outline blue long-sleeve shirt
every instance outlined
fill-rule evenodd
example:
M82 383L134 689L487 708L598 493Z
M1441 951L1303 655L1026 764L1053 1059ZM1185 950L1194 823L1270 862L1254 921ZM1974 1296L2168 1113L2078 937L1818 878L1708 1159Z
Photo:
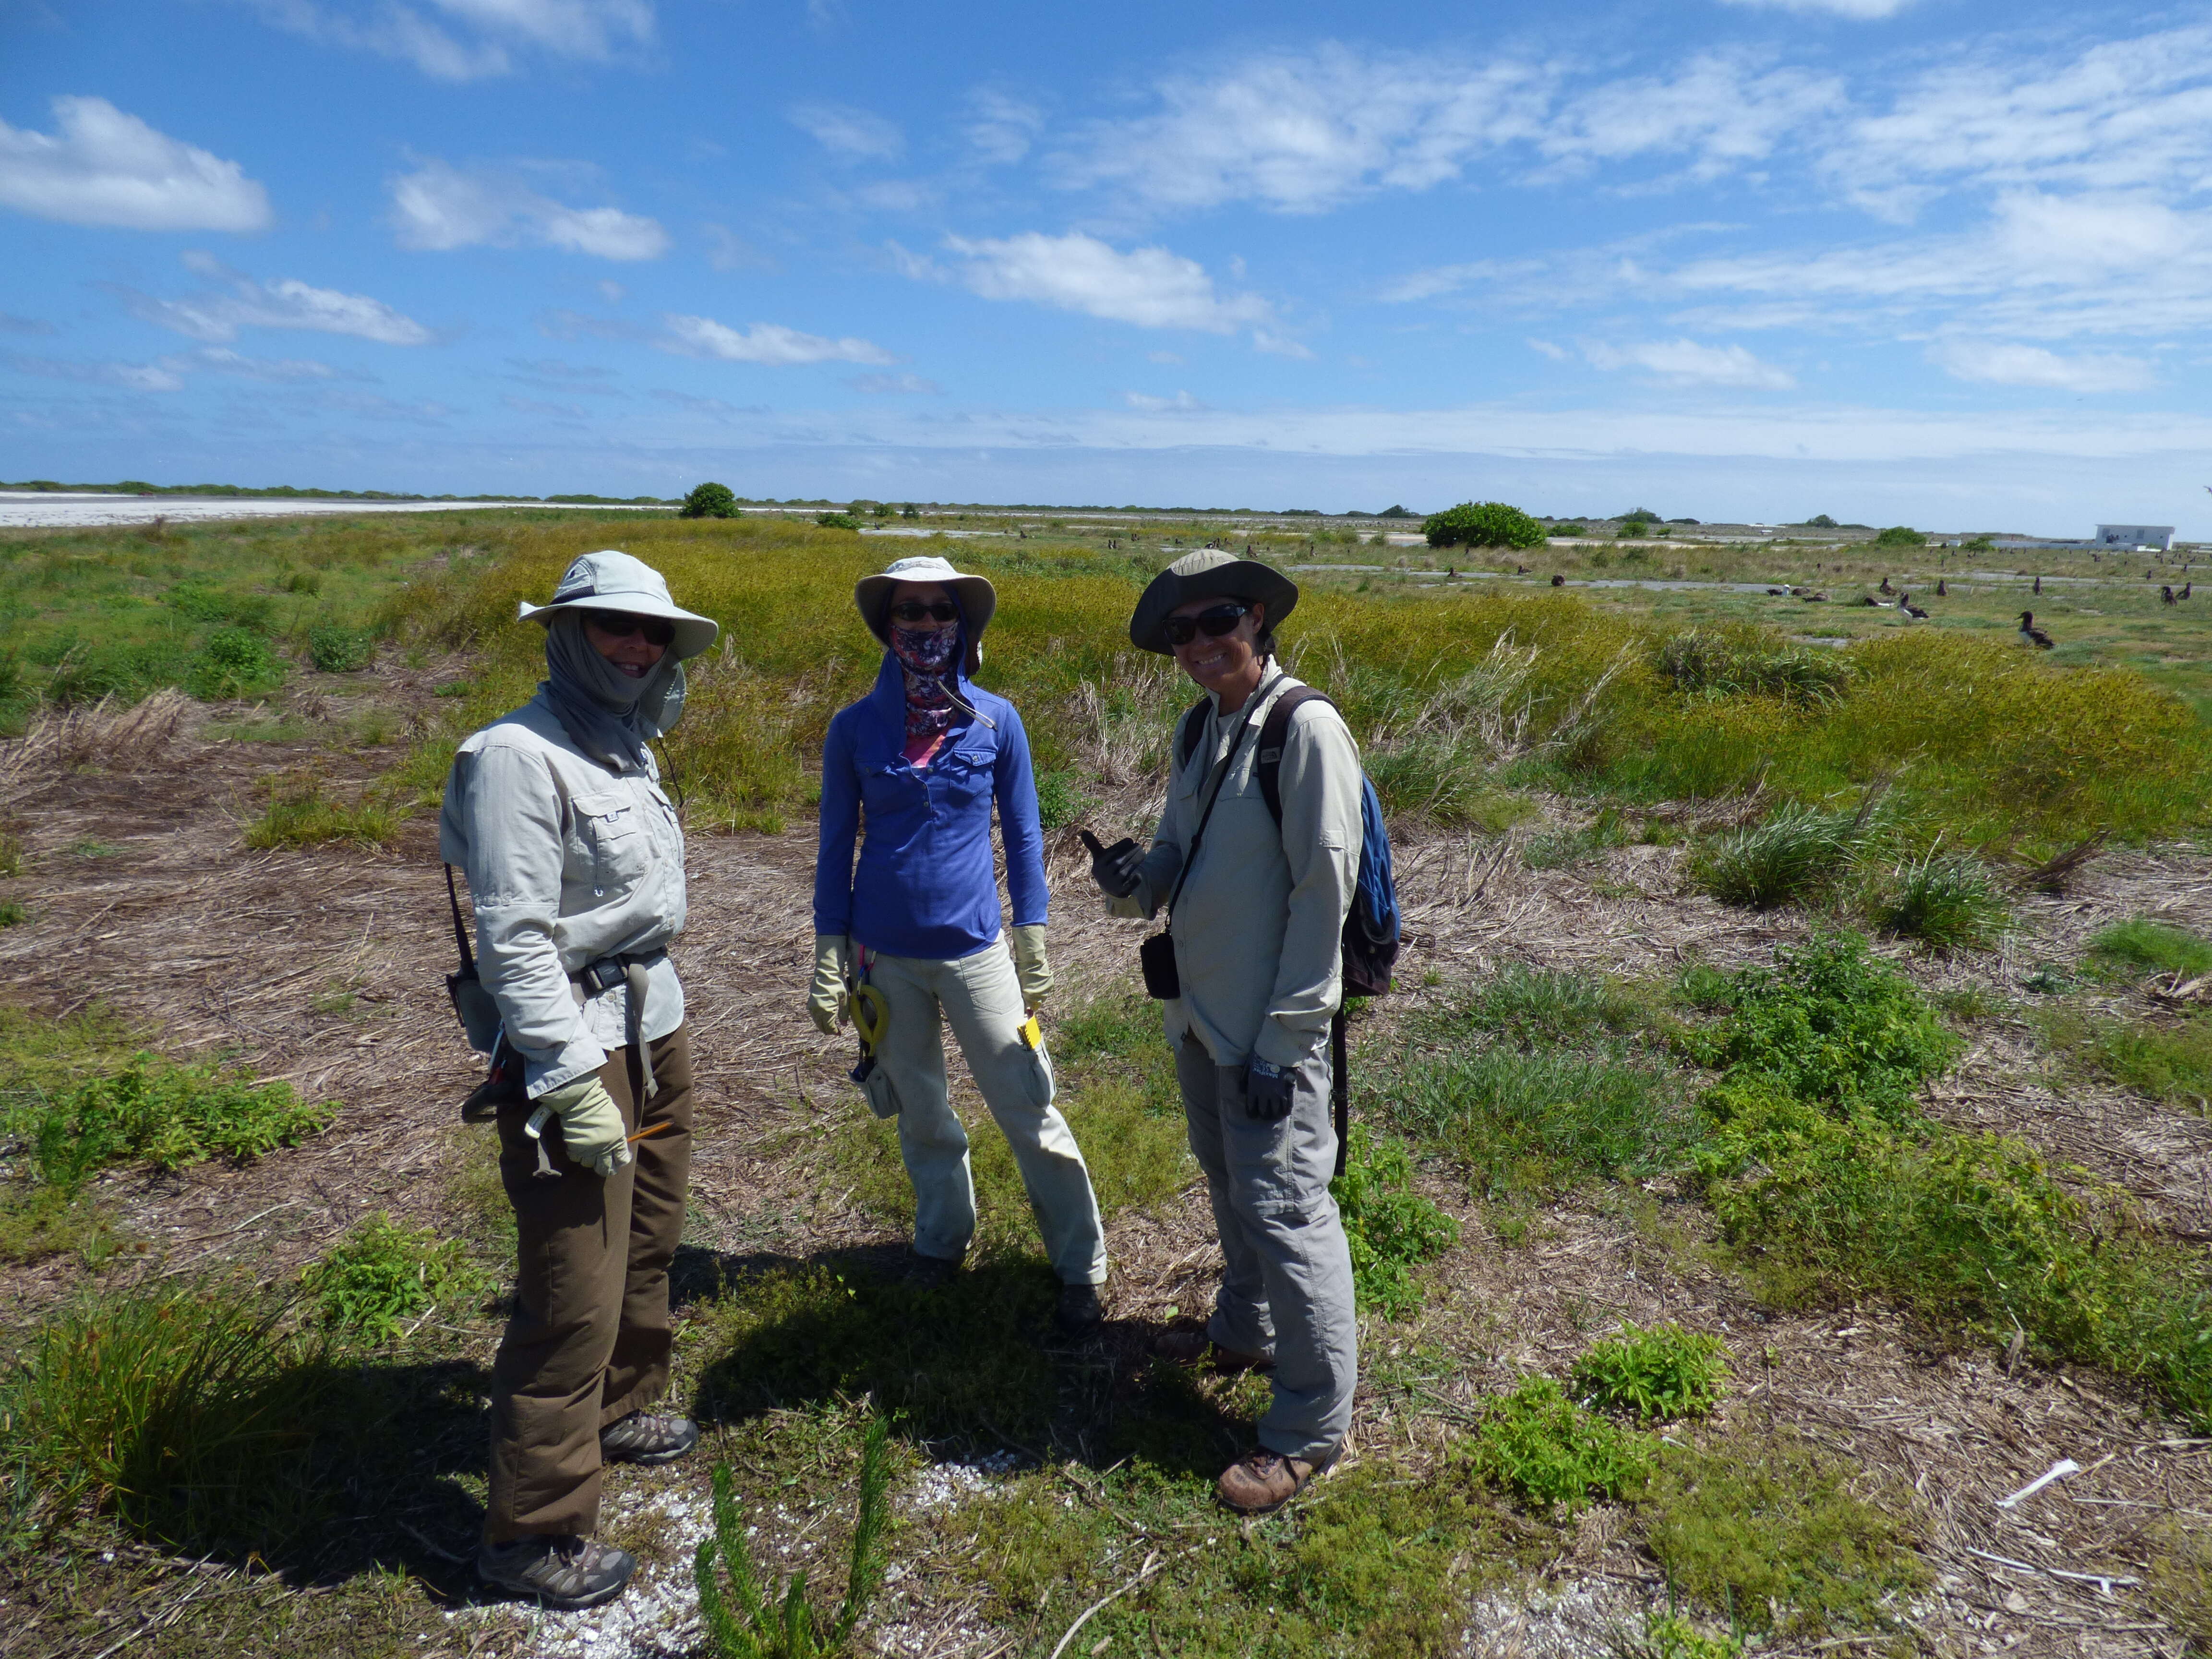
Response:
M957 959L988 947L1000 937L1001 921L990 831L994 799L1005 847L1014 926L1045 923L1048 896L1036 796L1026 736L1012 703L960 678L958 696L992 723L961 717L927 768L918 770L906 760L903 672L888 653L873 690L833 717L824 744L814 920L817 934L848 935L860 944L890 955L940 960ZM859 838L863 808L867 832Z

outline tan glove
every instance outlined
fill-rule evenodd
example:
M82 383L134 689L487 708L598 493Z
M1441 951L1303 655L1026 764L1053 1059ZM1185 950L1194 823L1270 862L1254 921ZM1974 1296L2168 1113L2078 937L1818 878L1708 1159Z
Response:
M547 1092L538 1098L538 1103L550 1107L561 1122L566 1152L571 1161L590 1168L603 1179L609 1178L633 1160L620 1109L595 1073Z
M814 1023L823 1034L834 1036L848 1016L847 979L850 954L849 940L844 936L817 934L815 940L815 967L807 1006Z
M1043 923L1014 927L1012 930L1012 948L1018 979L1026 1012L1033 1012L1054 988L1054 976L1045 953Z

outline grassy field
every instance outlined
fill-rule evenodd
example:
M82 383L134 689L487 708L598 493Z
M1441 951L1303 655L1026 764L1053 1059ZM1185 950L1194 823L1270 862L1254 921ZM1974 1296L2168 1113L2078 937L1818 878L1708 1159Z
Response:
M618 540L726 627L668 750L683 790L713 969L692 986L713 1048L712 1138L746 1149L701 1184L680 1266L678 1397L710 1431L700 1468L613 1478L607 1526L675 1598L709 1532L775 1591L804 1566L822 1617L843 1592L872 1425L887 1427L890 1502L863 1650L1282 1656L1442 1654L1541 1625L1569 1651L1670 1658L1969 1650L2009 1608L1978 1549L2121 1577L2121 1596L2049 1577L2019 1631L2152 1632L2171 1645L2212 1627L2197 1514L2212 1505L2212 1334L2202 1216L2142 1176L2140 1134L2188 1147L2212 1097L2211 933L2196 911L2211 772L2199 613L2118 582L2019 600L2028 583L1876 563L1871 551L1613 546L1537 549L1526 576L1431 582L1427 553L1304 536L1254 539L1283 562L1391 567L1312 573L1285 646L1346 710L1408 855L1420 969L1355 1015L1356 1159L1340 1194L1359 1265L1364 1362L1358 1457L1280 1516L1229 1523L1207 1491L1266 1402L1264 1382L1152 1362L1148 1336L1203 1310L1213 1258L1153 1011L1133 990L1125 937L1070 946L1082 991L1049 1020L1065 1106L1091 1163L1117 1255L1117 1320L1093 1345L1043 1338L1053 1289L1004 1143L975 1136L981 1236L967 1273L918 1297L894 1273L909 1195L885 1129L854 1110L782 981L722 981L739 957L782 971L803 928L804 830L822 729L876 671L848 595L855 575L923 547L991 575L1001 595L982 678L1023 709L1054 823L1138 824L1188 686L1126 642L1132 598L1174 551L1235 527L1155 524L1097 532L975 514L974 539L897 542L781 521L586 520L474 511L456 519L18 535L1 543L10 719L30 756L100 698L190 692L197 766L268 751L222 860L297 869L297 921L336 879L428 860L422 823L459 736L528 695L540 635L512 620L576 552ZM325 1102L296 1065L164 1054L165 1030L88 998L135 995L132 975L95 965L31 1009L0 1006L0 1246L20 1308L0 1373L1 1583L37 1651L509 1653L630 1652L603 1626L534 1625L473 1600L465 1558L483 1491L481 1409L513 1233L484 1144L404 1094ZM32 797L0 826L0 898L31 928L71 902L63 940L137 923L89 890L134 854ZM395 1053L357 954L321 965L264 911L269 977L295 976L330 1042ZM406 1202L360 1201L281 1268L222 1240L322 1193L349 1158L403 1169ZM2095 1504L1990 1531L1984 1502L2047 1468L2045 1425L2069 1451L2116 1448ZM2094 927L2037 895L2081 873L2039 864L2094 840L2136 873L2083 898ZM1681 564L1684 580L1819 583L1830 599L1577 585ZM1942 574L1955 596L1910 628L1844 595ZM40 787L119 771L88 735ZM2064 645L2033 653L2003 624L2029 604ZM734 1496L716 1529L707 1465L727 1465ZM2014 1119L1968 1120L1960 1102L2028 1100Z

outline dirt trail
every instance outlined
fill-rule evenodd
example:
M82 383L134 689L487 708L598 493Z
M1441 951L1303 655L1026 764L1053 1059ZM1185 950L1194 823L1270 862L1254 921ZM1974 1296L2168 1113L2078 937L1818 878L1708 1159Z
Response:
M118 1176L102 1189L148 1250L110 1279L247 1261L271 1277L288 1273L371 1210L458 1227L444 1173L455 1153L455 1105L477 1078L443 997L453 949L432 825L417 817L391 851L247 852L239 836L257 778L328 751L198 741L185 736L139 770L85 770L44 781L15 805L32 870L32 921L0 933L9 999L58 1014L101 998L176 1055L223 1054L341 1107L327 1133L240 1170L208 1164L170 1176ZM1917 1494L1938 1584L1917 1615L1925 1634L1960 1653L2179 1654L2180 1641L2148 1613L2139 1589L2149 1528L2170 1517L2212 1524L2212 1443L2189 1440L2125 1389L2094 1376L2003 1368L2001 1355L1935 1340L1878 1306L1774 1317L1697 1252L1707 1219L1660 1186L1641 1220L1620 1189L1595 1192L1545 1211L1526 1244L1509 1248L1484 1227L1460 1190L1432 1185L1467 1229L1419 1331L1380 1330L1377 1361L1425 1335L1478 1358L1433 1391L1448 1413L1534 1368L1557 1372L1613 1319L1677 1319L1723 1337L1735 1368L1728 1420L1793 1425L1867 1474ZM702 1228L717 1247L769 1243L799 1254L885 1232L814 1190L791 1137L846 1100L847 1042L821 1039L805 1018L813 835L802 824L783 836L695 839L690 848L691 927L678 950L700 1071L697 1193ZM1411 846L1401 865L1413 944L1402 972L1455 979L1514 960L1637 975L1669 970L1692 951L1724 966L1759 959L1804 930L1800 917L1755 915L1677 895L1677 851L1620 848L1578 872L1532 872L1469 838ZM1933 1093L1933 1109L1961 1123L2007 1129L2129 1185L2158 1221L2196 1238L2212 1234L2212 1127L2105 1091L2051 1089L2023 1039L1987 1042ZM2062 958L2106 921L2146 912L2212 931L2206 860L2133 854L2112 855L2068 899L2029 899L2009 954L1915 969L1929 984L2014 988L2031 962ZM1654 1569L1600 1512L1553 1571L1560 1611L1486 1603L1473 1617L1469 1652L1597 1651L1624 1594L1655 1591ZM1154 1318L1204 1298L1214 1271L1204 1205L1193 1195L1113 1224L1118 1316ZM1070 994L1126 981L1140 927L1100 918L1072 836L1052 847L1055 955ZM1397 1395L1365 1391L1357 1434L1367 1456L1435 1431ZM18 1322L77 1283L79 1269L52 1262L0 1275L4 1318ZM908 1633L956 1614L918 1587L884 1616ZM2086 1471L2008 1510L1994 1503L2064 1457ZM517 1624L484 1651L525 1641Z

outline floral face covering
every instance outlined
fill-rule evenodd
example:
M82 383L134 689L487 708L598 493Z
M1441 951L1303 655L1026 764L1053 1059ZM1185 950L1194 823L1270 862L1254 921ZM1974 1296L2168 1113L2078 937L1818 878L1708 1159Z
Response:
M903 670L906 697L906 733L909 751L917 748L927 753L947 732L956 709L949 688L960 648L962 629L954 627L929 629L894 627L890 628L890 649Z

